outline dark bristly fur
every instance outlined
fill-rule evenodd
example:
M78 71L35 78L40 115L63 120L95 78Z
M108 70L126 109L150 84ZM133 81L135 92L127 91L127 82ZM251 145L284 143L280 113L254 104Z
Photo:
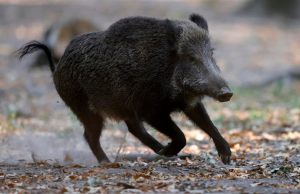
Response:
M92 151L99 162L109 161L99 142L99 139L104 122L107 117L125 122L130 132L156 153L167 156L176 155L186 144L185 136L172 120L170 114L175 111L184 112L194 123L205 131L213 140L224 164L229 163L231 152L228 144L211 121L201 101L203 96L209 96L222 102L230 100L232 94L226 82L222 77L214 59L210 42L206 20L201 16L193 14L190 20L183 21L171 20L165 20L143 17L131 17L122 19L113 24L105 31L85 34L73 39L67 48L58 65L54 68L49 51L44 45L34 42L25 46L21 52L21 56L40 48L45 51L48 55L55 85L60 96L82 123L85 129L84 135ZM168 136L172 140L166 147L148 134L142 123L146 122L162 133Z

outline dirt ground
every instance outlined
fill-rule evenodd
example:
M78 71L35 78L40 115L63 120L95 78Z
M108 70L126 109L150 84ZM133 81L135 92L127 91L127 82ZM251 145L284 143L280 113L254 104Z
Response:
M52 0L47 2L34 0L21 1L17 0L9 1L0 1L0 193L56 193L60 192L79 193L140 193L300 193L300 83L289 80L281 80L265 88L244 89L239 86L259 83L273 76L300 66L300 23L296 21L286 21L282 18L259 18L255 16L245 16L236 12L244 1L228 0L226 5L217 0L211 1L141 1L128 0L124 1L64 1ZM82 17L89 18L104 29L113 22L125 16L139 15L185 19L192 12L202 13L207 18L216 54L217 62L233 88L235 94L231 102L221 104L207 98L204 102L213 120L230 144L233 153L231 165L224 165L220 162L212 141L183 115L175 114L171 116L185 133L188 143L177 158L163 158L156 155L127 132L125 124L108 121L100 142L113 163L98 165L84 140L82 127L56 93L48 67L32 69L28 66L29 57L20 62L11 53L28 41L41 38L45 29L53 22L66 17ZM167 145L169 140L148 126L149 132L160 141Z

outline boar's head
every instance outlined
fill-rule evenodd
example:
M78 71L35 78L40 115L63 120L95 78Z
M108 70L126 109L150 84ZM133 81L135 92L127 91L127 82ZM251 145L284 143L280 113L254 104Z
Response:
M209 96L221 102L229 101L233 94L225 80L222 76L219 68L217 65L213 55L213 49L209 37L207 21L200 15L192 14L189 21L176 21L172 23L175 30L176 38L176 55L177 57L175 70L173 76L173 85L179 90L189 97L196 97Z

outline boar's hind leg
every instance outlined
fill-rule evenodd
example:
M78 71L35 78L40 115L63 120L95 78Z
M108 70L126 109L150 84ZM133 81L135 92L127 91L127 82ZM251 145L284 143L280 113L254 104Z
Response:
M158 153L163 147L163 145L161 144L150 135L145 129L143 125L140 121L136 120L127 120L125 122L127 126L129 131L136 137L144 144L150 148L156 153Z
M199 127L203 130L212 138L214 142L218 152L224 164L228 164L230 163L230 159L231 153L230 148L227 142L221 135L210 119L202 103L198 103L196 106L192 107L187 107L184 111L187 116Z
M100 137L103 125L103 118L97 114L88 109L88 106L82 106L84 103L80 105L83 108L80 108L76 107L75 109L71 107L71 108L78 118L82 123L84 127L84 136L90 148L97 159L99 163L105 162L109 162L109 160L106 155L101 146L100 141Z
M183 133L178 126L174 123L169 115L158 115L156 116L146 120L149 124L160 132L171 138L172 141L166 146L161 150L159 152L160 155L168 156L168 157L177 155L186 144L186 140L184 135Z

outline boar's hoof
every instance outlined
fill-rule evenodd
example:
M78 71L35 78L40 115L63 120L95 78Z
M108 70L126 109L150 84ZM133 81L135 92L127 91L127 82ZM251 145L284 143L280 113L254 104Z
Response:
M230 161L231 151L229 147L230 146L224 146L221 150L223 151L218 151L219 153L219 155L221 159L224 164L230 164Z
M222 161L224 164L228 164L229 166L230 162L230 155L225 155L221 154L218 156L220 156Z
M231 152L229 144L224 140L223 141L216 143L216 147L219 155L220 156L223 163L226 164L230 164L230 160Z
M176 148L175 150L176 147L171 143L169 143L169 144L159 151L158 154L163 156L170 157L175 156L179 153L180 149L179 152Z
M176 156L176 154L172 154L168 153L168 150L167 152L165 148L164 148L157 153L162 156L169 157Z

